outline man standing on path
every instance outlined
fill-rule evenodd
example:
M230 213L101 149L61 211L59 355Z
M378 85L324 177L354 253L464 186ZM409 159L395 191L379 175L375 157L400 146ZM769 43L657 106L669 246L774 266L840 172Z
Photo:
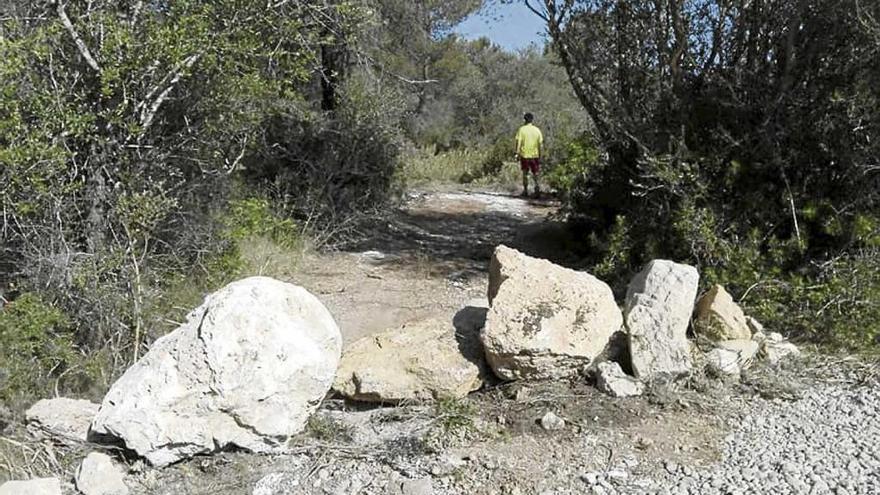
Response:
M523 196L528 196L528 176L530 170L534 180L535 198L540 195L539 175L540 171L540 160L543 149L543 135L539 128L533 124L534 116L530 113L525 113L524 118L525 124L520 127L516 136L516 157L519 159L523 175Z

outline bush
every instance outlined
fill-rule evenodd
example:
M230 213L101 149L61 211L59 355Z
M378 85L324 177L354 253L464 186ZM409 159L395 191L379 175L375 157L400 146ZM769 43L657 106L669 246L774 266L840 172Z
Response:
M89 375L74 342L74 336L69 319L58 309L42 300L38 295L26 293L0 309L0 399L16 409L28 404L50 389L67 390L69 384L81 384Z
M546 175L546 180L549 186L554 189L564 198L569 198L576 187L584 184L601 164L601 154L599 149L592 141L588 135L583 135L578 138L556 145L556 149L561 148L565 151L555 153L557 156L556 160L548 160L549 166Z

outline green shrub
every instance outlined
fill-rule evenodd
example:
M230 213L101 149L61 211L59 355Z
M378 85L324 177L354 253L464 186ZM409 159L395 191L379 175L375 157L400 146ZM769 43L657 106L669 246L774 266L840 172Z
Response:
M26 404L35 398L48 394L55 384L73 380L80 371L75 366L80 360L73 338L69 320L60 310L45 302L37 295L29 293L19 296L0 311L0 398L15 408Z
M588 136L584 135L556 147L565 149L559 154L558 162L551 162L547 169L546 180L550 187L559 192L564 198L569 196L576 186L585 182L587 178L596 168L600 166L601 154L599 150Z
M228 210L222 221L224 226L223 237L229 241L240 242L257 237L264 237L285 248L296 248L300 241L300 233L295 222L291 219L276 214L272 209L268 200L264 198L251 197L249 198L230 201Z

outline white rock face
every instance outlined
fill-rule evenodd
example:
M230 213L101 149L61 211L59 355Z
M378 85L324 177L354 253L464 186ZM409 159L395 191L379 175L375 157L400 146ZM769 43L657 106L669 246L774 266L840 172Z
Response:
M597 368L597 388L602 391L614 397L623 397L640 396L644 391L644 384L638 380L626 374L617 362L605 362L599 364Z
M44 478L25 481L9 481L0 485L0 495L62 495L62 491L60 481L56 478Z
M66 444L83 442L87 441L89 426L98 412L99 405L85 400L78 400L66 398L57 398L53 399L43 399L31 406L25 413L28 429L37 436L46 435L62 443Z
M436 318L428 320L413 322L401 328L364 338L351 344L343 354L334 387L336 391L354 400L374 402L397 402L407 400L417 401L444 398L460 398L481 387L483 382L481 370L483 361L482 345L479 340L479 327L461 328L459 333L450 318ZM480 311L485 315L485 309L472 308L475 312Z
M673 377L683 375L690 371L692 364L687 335L687 331L697 295L699 276L695 267L664 260L653 260L631 282L628 288L624 314L634 375L644 381L657 377Z
M264 277L253 277L233 283L209 296L203 304L189 315L186 323L171 333L157 340L147 354L118 380L107 394L92 426L93 432L117 438L155 466L164 466L197 454L210 453L232 445L253 452L274 452L282 448L290 436L300 432L331 386L339 360L342 339L338 328L331 315L318 299L300 287Z
M548 261L529 257L505 246L498 246L490 263L489 284L489 298L491 305L484 330L481 335L488 361L496 375L504 379L545 379L571 376L590 363L603 351L613 333L620 329L623 319L609 286L588 273L571 270L555 265Z
M720 285L715 285L701 297L697 305L695 317L695 329L701 334L715 341L745 339L750 339L752 335L744 312L734 301L730 294Z
M128 495L129 491L124 481L124 474L108 455L102 453L92 452L84 459L76 474L75 480L77 489L84 495Z

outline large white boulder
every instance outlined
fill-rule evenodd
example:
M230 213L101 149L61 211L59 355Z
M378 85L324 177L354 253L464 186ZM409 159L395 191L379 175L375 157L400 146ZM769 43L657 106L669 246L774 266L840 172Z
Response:
M490 306L485 327L481 335L488 361L496 375L504 379L537 379L558 378L572 375L591 363L606 347L612 334L621 329L623 319L609 286L588 273L563 268L545 260L533 258L504 246L498 246L490 263L489 280L489 294Z
M57 441L64 444L73 444L81 442L86 442L90 424L98 412L99 405L88 401L65 398L42 399L32 405L25 413L28 430L37 436L48 436Z
M318 299L298 286L263 277L253 277L233 283L206 298L204 303L189 315L185 324L155 342L149 352L120 378L107 394L92 426L93 433L114 437L156 466L162 466L199 454L214 452L232 446L254 452L272 452L280 450L291 436L301 431L331 386L339 360L342 340L339 330L331 315Z
M84 495L128 495L129 490L124 481L124 473L107 454L92 452L84 459L76 473L75 480L77 490Z
M649 380L656 377L675 377L688 373L692 367L690 348L687 338L687 331L698 291L699 275L695 267L664 260L653 260L630 282L627 293L624 316L628 337L633 373L642 380Z
M3 483L0 487L0 495L62 495L61 482L56 478L43 478L24 481L16 480Z
M698 333L714 341L748 339L752 336L746 317L743 311L734 301L730 294L720 285L715 285L702 296L697 304L695 316L695 328Z
M418 401L445 398L460 398L481 387L483 383L481 369L483 354L478 334L481 327L456 328L450 318L435 318L427 320L412 322L400 328L358 340L346 349L341 360L334 387L336 391L353 400L376 402L398 402L406 400ZM467 308L461 312L472 310L477 313L480 308Z

